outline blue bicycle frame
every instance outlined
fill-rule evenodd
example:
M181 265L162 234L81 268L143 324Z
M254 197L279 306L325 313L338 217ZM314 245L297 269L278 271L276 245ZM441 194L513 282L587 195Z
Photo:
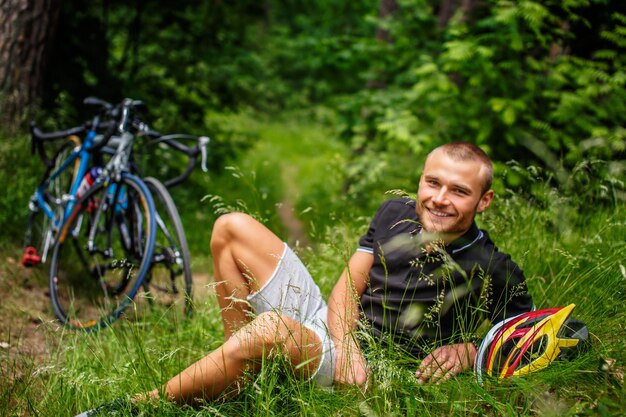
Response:
M71 211L75 203L78 189L83 178L88 171L91 159L91 155L90 151L97 133L92 130L88 132L83 143L69 155L69 157L62 163L60 167L50 174L48 178L37 187L36 194L37 203L47 217L49 218L54 229L57 230L64 224L65 220ZM62 197L68 201L64 209L62 218L58 218L50 206L45 200L44 195L50 183L60 176L71 164L75 163L77 158L81 159L73 182L69 194Z

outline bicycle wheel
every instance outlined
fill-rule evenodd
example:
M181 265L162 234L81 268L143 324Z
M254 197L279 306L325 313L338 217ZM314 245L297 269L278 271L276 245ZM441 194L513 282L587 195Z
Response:
M184 312L189 315L193 311L192 294L192 276L190 255L182 222L175 204L170 194L164 185L158 180L148 176L144 181L153 196L156 212L156 228L157 232L151 266L144 282L144 288L149 294L148 299L153 300L155 304L161 304L179 311Z
M149 268L154 247L155 231L154 204L148 189L142 181L130 174L123 174L120 180L97 182L79 199L59 233L51 258L49 277L50 296L55 314L60 321L70 327L85 330L96 330L108 325L119 317L135 296Z
M46 262L48 253L54 242L58 227L42 209L36 198L32 197L29 203L29 215L24 238L24 246L25 252L22 261L23 265L29 267ZM74 180L75 169L65 169L54 180L50 180L47 187L43 192L43 197L57 220L63 216L63 196L70 192L70 188ZM46 180L48 174L56 171L71 153L76 145L73 141L68 140L57 151L53 159L53 166L46 171Z

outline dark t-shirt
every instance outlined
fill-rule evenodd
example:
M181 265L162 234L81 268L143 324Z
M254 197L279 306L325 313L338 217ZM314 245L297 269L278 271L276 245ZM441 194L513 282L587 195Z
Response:
M478 229L475 222L465 234L450 244L431 244L428 251L421 242L422 229L415 211L415 200L395 199L383 203L374 217L366 234L360 238L358 250L374 254L374 260L367 287L361 298L361 317L363 322L368 324L374 336L398 344L411 353L420 356L435 346L467 340L486 317L493 323L532 309L532 299L527 290L522 270L512 261L509 255L498 251L486 232Z

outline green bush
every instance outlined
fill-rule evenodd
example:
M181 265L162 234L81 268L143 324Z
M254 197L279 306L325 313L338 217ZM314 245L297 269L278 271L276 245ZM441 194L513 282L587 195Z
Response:
M28 216L28 202L39 180L44 174L44 166L37 155L31 154L30 143L30 138L22 134L9 137L0 134L0 184L4 184L6 189L0 197L0 227L5 238L0 240L0 246L13 245L21 246L23 242L24 230Z
M592 6L585 1L565 3L553 1L541 3L528 1L487 3L478 6L472 15L454 18L439 32L433 30L435 16L432 12L421 15L422 19L412 19L410 14L399 13L389 22L395 41L383 51L394 63L387 67L387 84L385 89L364 91L337 102L343 121L342 136L349 140L355 152L347 181L356 194L367 196L368 190L398 173L411 172L414 166L410 158L388 156L408 154L417 157L437 145L456 140L468 140L481 146L497 161L516 160L521 163L538 165L553 173L553 182L566 192L576 194L583 192L594 201L616 204L624 199L625 143L623 126L626 122L626 100L624 56L626 17L618 12L611 15L609 20L590 27L590 35L574 24L587 22L584 15L594 6L594 14L611 9L595 1ZM598 40L598 46L590 51L581 49L585 35ZM415 0L400 3L407 8L428 8L426 2ZM520 177L504 178L510 187ZM420 28L424 29L418 37L412 37Z

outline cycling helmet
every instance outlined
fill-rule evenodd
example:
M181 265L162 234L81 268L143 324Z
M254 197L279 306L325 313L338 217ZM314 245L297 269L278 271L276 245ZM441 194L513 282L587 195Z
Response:
M570 359L587 346L589 339L589 335L586 325L582 322L569 317L576 304L571 304L565 307L543 309L525 313L504 320L493 327L488 333L478 349L475 364L475 372L478 380L481 384L484 376L491 376L499 378L505 378L523 375L543 369L553 361L559 359Z

